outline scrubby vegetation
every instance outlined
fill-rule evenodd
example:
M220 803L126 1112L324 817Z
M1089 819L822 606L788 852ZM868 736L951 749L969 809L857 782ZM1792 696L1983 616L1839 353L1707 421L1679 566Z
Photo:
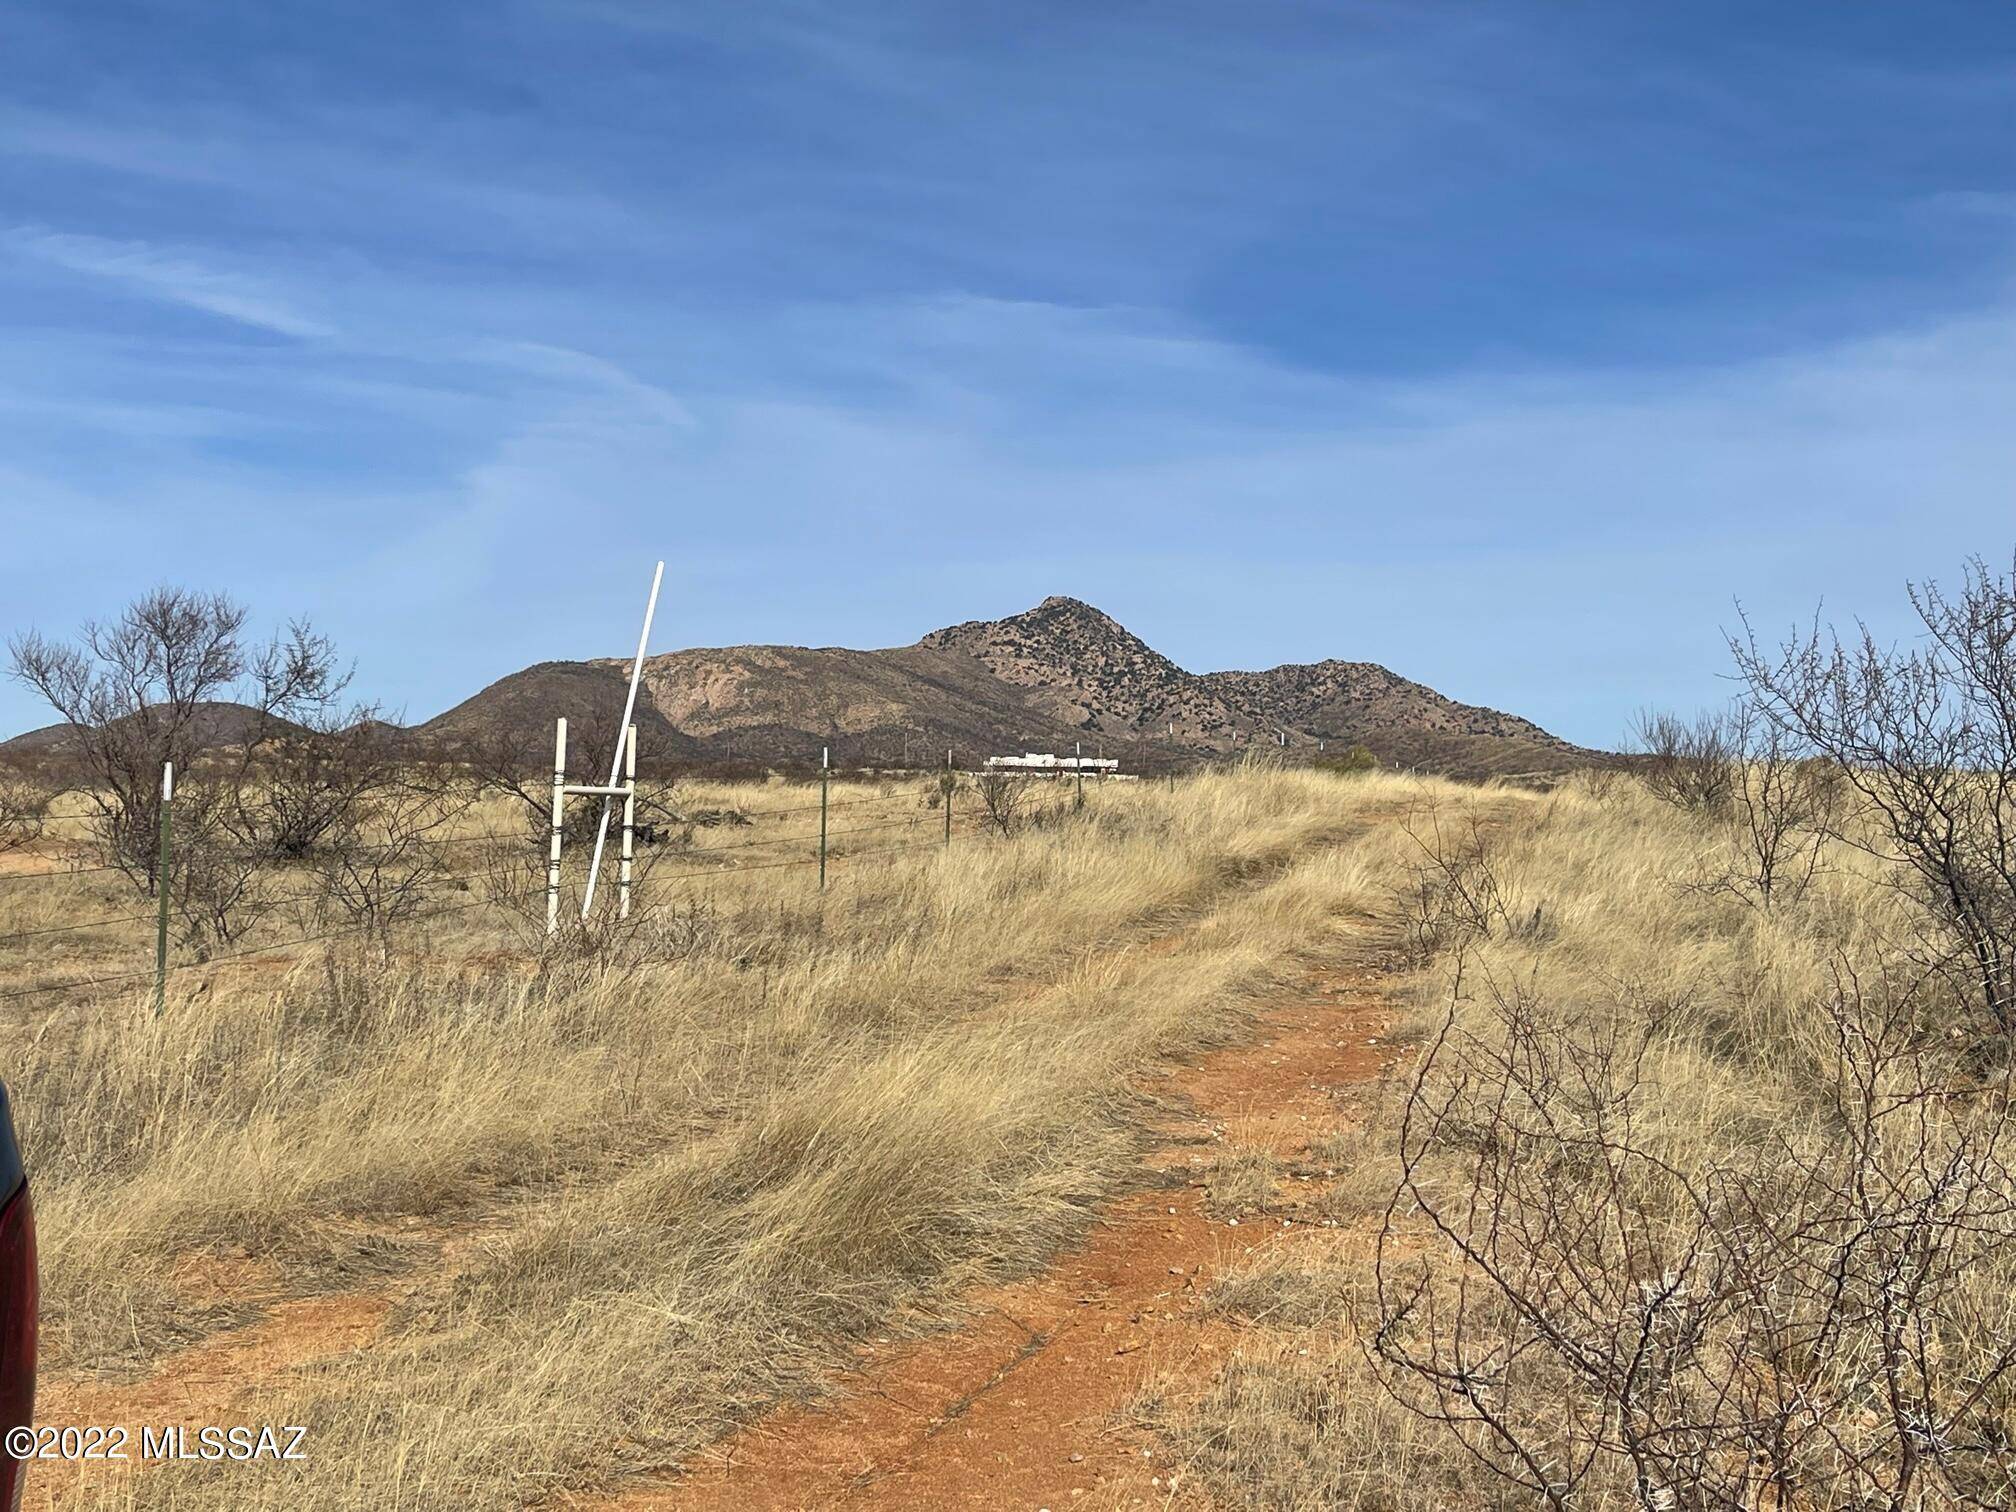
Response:
M1275 1255L1223 1285L1221 1304L1252 1320L1254 1340L1202 1390L1170 1382L1147 1404L1152 1419L1224 1504L1278 1507L1692 1509L2002 1508L2016 1502L2016 1235L2007 968L2009 935L2012 585L1976 566L1958 600L1919 593L1929 639L1905 655L1812 634L1774 653L1738 646L1751 696L1727 717L1643 724L1648 757L1635 772L1591 772L1545 795L1471 791L1423 806L1363 863L1392 881L1383 923L1411 972L1394 984L1422 1044L1387 1105L1360 1110L1358 1168L1333 1211L1364 1213L1339 1241Z

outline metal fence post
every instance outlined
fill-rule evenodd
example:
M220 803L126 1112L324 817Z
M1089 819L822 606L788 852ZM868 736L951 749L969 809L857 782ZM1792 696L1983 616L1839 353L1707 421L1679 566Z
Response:
M563 716L557 720L551 800L551 810L547 880L547 933L549 937L556 934L560 896L563 808L565 796L566 770L567 721Z
M953 773L953 752L949 747L946 752L944 791L944 844L949 847L952 831L952 810L955 779Z
M626 920L630 915L634 849L637 727L633 724L626 729L625 774L627 790L624 797L619 878L619 917Z
M819 886L822 891L826 888L828 840L828 800L830 757L830 747L822 747L820 798Z
M1083 783L1082 742L1077 742L1074 747L1075 787L1076 787L1074 808L1081 810L1084 802Z
M157 1020L164 1014L168 952L169 896L171 881L171 815L173 791L173 761L163 764L159 827L159 844L155 885L158 905L155 986L153 1012Z

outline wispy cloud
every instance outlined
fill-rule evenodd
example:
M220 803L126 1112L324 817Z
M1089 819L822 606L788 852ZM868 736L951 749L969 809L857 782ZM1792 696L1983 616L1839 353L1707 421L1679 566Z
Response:
M253 279L212 268L186 255L144 242L124 241L22 225L0 235L0 244L17 256L122 284L139 293L196 309L249 326L297 338L320 338L337 334L331 326L304 313Z

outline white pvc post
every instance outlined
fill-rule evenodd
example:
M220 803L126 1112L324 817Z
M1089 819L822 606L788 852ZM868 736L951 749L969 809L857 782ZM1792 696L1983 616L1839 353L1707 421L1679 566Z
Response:
M630 680L607 786L615 789L622 771L623 753L623 733L631 725L641 674L641 665L645 655L665 564L661 560L656 567ZM587 920L591 907L611 814L611 797L605 794L591 866L584 891L582 918Z
M556 720L554 767L552 776L551 807L547 885L547 935L556 934L560 897L562 839L566 778L567 720L563 717Z
M636 784L636 728L634 724L627 727L625 739L625 767L626 789L623 808L619 884L619 916L625 920L630 916L634 843Z

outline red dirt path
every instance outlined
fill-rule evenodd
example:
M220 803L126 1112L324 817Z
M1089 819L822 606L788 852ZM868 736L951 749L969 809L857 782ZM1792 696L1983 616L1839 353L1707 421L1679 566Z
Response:
M1370 1045L1391 1017L1367 970L1332 979L1266 1016L1254 1041L1214 1053L1170 1079L1196 1112L1169 1124L1151 1163L1161 1170L1198 1170L1188 1185L1131 1194L1110 1207L1084 1246L1035 1277L973 1299L982 1316L969 1327L911 1344L863 1350L860 1370L831 1401L776 1411L697 1457L678 1480L635 1485L615 1496L571 1503L610 1512L704 1509L775 1512L820 1508L1101 1507L1164 1504L1180 1494L1147 1438L1119 1425L1119 1413L1153 1375L1208 1373L1234 1342L1229 1328L1200 1325L1194 1313L1211 1276L1241 1253L1322 1231L1270 1216L1230 1222L1206 1215L1202 1179L1210 1148L1231 1128L1240 1144L1292 1158L1315 1136L1337 1128L1336 1093L1377 1080L1389 1052Z

